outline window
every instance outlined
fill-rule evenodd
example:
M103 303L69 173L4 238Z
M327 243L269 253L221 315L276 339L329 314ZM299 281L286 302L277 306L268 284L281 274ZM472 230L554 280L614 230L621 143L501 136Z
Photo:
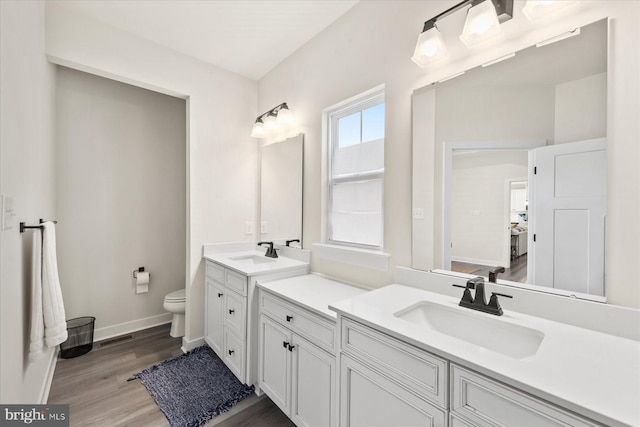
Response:
M328 243L352 245L372 249L381 249L383 244L383 199L385 114L384 89L378 88L326 110L328 159L327 164L327 198L326 239Z

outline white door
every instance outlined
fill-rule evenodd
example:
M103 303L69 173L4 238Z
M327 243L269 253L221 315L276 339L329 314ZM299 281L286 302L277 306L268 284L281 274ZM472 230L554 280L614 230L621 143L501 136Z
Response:
M606 139L597 139L537 148L534 152L535 174L533 178L533 230L530 249L533 253L532 282L539 285L595 295L604 296L605 271L604 267L605 257L606 181L607 165Z
M297 426L304 427L328 427L337 425L336 403L335 405L336 358L308 341L294 334L292 352L292 388L291 417Z
M290 383L291 361L289 346L293 345L291 332L281 326L266 316L260 315L259 349L259 386L283 412L290 417L289 405L291 393Z
M220 356L222 356L223 328L223 314L224 288L213 280L207 277L206 280L206 299L207 303L206 312L206 340L210 347Z

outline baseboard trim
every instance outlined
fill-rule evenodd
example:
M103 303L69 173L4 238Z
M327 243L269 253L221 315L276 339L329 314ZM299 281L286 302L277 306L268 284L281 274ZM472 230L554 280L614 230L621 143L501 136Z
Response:
M50 353L52 354L46 374L44 383L41 391L39 403L43 405L48 402L48 398L52 384L58 357L59 347L57 347Z
M206 344L204 338L205 337L201 337L193 340L190 340L183 336L181 350L185 353L194 349L201 346Z
M130 333L153 327L172 322L172 313L162 313L164 314L144 318L96 329L94 332L94 342L100 341L111 338Z

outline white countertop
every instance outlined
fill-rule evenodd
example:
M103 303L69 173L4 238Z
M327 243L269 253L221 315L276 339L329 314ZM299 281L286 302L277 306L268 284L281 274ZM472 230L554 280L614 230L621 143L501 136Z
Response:
M315 313L330 320L335 321L337 314L328 308L330 304L365 293L366 290L355 287L331 280L315 274L308 274L264 283L258 281L257 286L273 293L290 302L303 305Z
M243 251L227 253L221 253L205 254L203 257L207 260L215 262L223 265L242 274L249 276L272 273L291 268L309 266L308 262L305 262L281 256L277 258L269 258L265 257L265 251L248 250L250 251ZM244 262L240 260L234 260L234 258L250 257L252 256L264 258L266 262L255 264Z
M524 359L518 359L494 352L394 316L395 313L421 301L429 301L457 308L459 299L402 285L390 285L346 300L330 304L332 309L348 317L373 326L380 330L423 349L573 411L608 425L640 426L640 342L506 310L503 316L499 317L470 310L474 313L542 331L545 336L536 354Z

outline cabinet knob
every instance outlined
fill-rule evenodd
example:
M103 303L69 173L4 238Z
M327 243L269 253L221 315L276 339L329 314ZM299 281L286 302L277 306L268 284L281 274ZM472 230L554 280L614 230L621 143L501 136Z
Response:
M293 318L293 316L286 315L286 320L287 322L291 322L291 321Z
M217 293L217 294L219 298L223 296L223 293Z
M288 347L289 343L285 341L283 341L283 347L286 348Z
M232 309L228 310L230 315L231 314L232 314L236 311Z
M288 348L288 349L291 353L292 351L295 347L294 345L290 345L289 343Z
M231 355L234 353L234 350L228 350L228 354Z

